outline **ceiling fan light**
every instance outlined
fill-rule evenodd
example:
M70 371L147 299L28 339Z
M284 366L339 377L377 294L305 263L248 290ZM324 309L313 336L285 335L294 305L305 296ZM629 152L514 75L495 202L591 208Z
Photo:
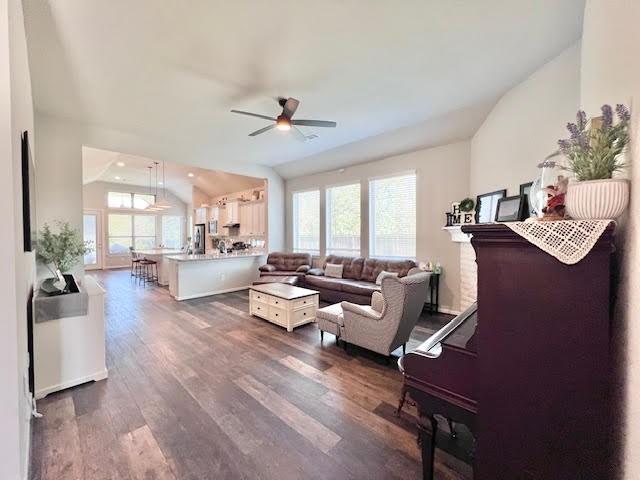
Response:
M289 119L283 116L279 116L277 120L276 127L278 130L283 131L289 131L291 128L291 124Z

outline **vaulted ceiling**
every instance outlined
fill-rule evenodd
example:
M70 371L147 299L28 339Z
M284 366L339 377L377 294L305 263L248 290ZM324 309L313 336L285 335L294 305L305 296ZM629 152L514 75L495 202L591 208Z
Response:
M469 137L481 122L492 103L504 92L580 37L584 0L419 0L273 1L155 0L25 0L25 17L36 110L54 116L150 138L167 139L207 152L213 169L235 161L276 167L284 177L299 175L330 165L360 162L372 157ZM233 108L274 116L280 112L274 96L293 96L301 101L296 117L338 121L336 129L304 128L305 132L319 137L303 144L285 133L273 130L255 138L246 134L267 124L262 120L228 113ZM189 158L176 158L177 162L188 163ZM373 142L357 142L375 136Z
M104 182L155 188L158 183L158 190L166 188L187 204L191 203L193 198L193 186L197 188L209 197L214 197L259 187L264 186L264 179L238 175L221 171L204 169L171 162L164 164L164 181L163 177L163 163L157 165L158 178L155 177L156 171L154 160L143 157L88 147L83 147L83 183ZM150 166L154 168L149 171Z

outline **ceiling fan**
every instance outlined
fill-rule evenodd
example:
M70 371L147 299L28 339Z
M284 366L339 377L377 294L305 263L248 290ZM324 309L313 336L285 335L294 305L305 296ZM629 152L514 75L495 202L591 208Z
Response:
M282 131L291 131L297 139L304 142L308 139L304 134L297 126L327 127L330 128L336 127L336 122L320 120L298 120L292 118L300 103L297 99L290 98L278 97L278 103L283 109L282 113L276 118L264 115L238 110L230 110L234 113L261 118L267 120L273 121L274 123L253 132L248 136L256 136L266 132L275 128Z

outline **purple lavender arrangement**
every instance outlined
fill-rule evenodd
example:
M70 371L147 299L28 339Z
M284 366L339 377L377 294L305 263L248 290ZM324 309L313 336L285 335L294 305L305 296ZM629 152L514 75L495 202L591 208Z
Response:
M596 180L612 178L613 173L625 167L620 157L629 142L629 131L630 115L629 110L623 104L618 104L615 109L618 121L614 123L613 108L609 105L602 105L602 116L588 120L584 111L578 111L575 123L567 123L567 129L571 136L567 139L560 139L558 143L559 149L553 156L561 154L567 158L569 163L568 169L574 173L578 181Z

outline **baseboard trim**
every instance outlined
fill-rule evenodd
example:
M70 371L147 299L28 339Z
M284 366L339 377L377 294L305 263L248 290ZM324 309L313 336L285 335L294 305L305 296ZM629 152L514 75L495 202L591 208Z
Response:
M438 312L452 315L458 315L462 312L461 311L447 307L440 306L438 309Z
M239 287L235 287L227 289L212 291L205 292L192 295L183 296L177 297L179 296L173 296L174 300L180 301L211 296L220 294L229 293L245 290L249 289L252 286L243 286Z
M51 393L73 387L91 381L99 381L108 378L108 369L104 369L93 374L82 377L64 382L41 389L35 392L35 396L36 400L42 399Z

